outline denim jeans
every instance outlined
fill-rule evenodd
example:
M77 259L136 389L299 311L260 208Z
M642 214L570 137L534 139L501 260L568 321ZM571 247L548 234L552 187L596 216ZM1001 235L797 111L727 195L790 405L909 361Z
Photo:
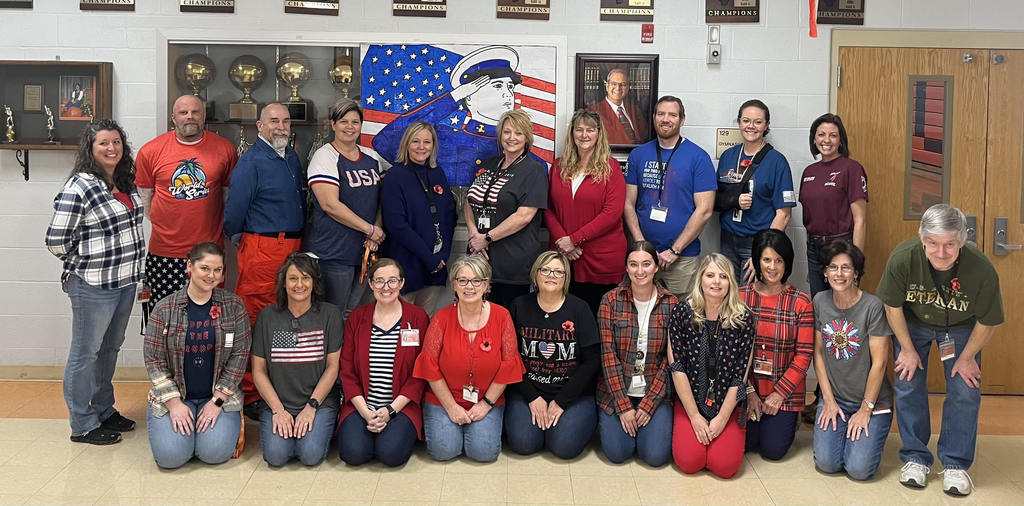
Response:
M496 460L501 450L502 423L505 405L499 405L492 408L483 419L464 425L458 425L451 421L444 407L427 402L423 402L423 423L428 455L438 461L451 460L464 452L470 459L480 462L491 462Z
M757 451L764 458L768 460L781 460L788 452L794 441L797 427L800 417L800 412L779 410L775 415L762 414L759 421L748 421L746 429L746 443L745 452Z
M114 414L114 393L112 381L120 348L125 339L125 332L135 299L135 284L120 289L110 290L90 285L76 275L71 275L66 286L72 308L72 337L63 382L63 393L69 412L69 419L73 437L83 435L99 427L102 422Z
M820 256L820 248L812 243L811 241L807 241L806 245L807 257L807 267L810 295L812 299L818 293L828 289L828 285L825 280L823 267Z
M671 402L662 402L656 409L648 424L637 429L636 437L631 436L623 430L618 414L610 415L598 407L599 429L602 448L607 458L614 463L621 463L636 454L642 461L653 467L659 467L668 463L671 459L672 428L673 427ZM640 398L631 398L634 407L639 404Z
M735 277L742 286L743 277L743 265L751 258L752 250L753 236L749 237L743 237L737 236L723 229L720 235L720 249L722 254L728 258L733 265Z
M937 449L939 459L945 469L969 469L974 459L980 401L980 389L968 386L961 376L950 377L953 365L960 356L969 338L972 329L950 329L949 334L955 345L954 357L943 362L944 377L946 381L946 396L943 405L941 429ZM930 437L930 419L926 370L917 370L911 381L901 380L897 374L893 384L895 403L898 410L897 424L903 445L899 453L900 461L917 463L931 467L934 458L927 447ZM944 331L934 330L908 323L910 338L922 362L927 367L932 341L941 341L945 335ZM895 356L899 355L902 346L894 338ZM980 368L980 353L974 357Z
M152 453L158 466L167 469L174 469L182 466L194 456L208 464L220 464L230 459L234 452L241 427L241 413L234 411L221 413L217 418L214 426L203 432L193 432L187 436L174 431L170 414L166 413L161 417L154 417L151 407L147 412L147 430ZM203 405L210 400L183 400L184 404L192 411L194 421Z
M526 455L534 454L545 447L556 456L563 459L571 459L581 454L596 429L597 423L597 414L594 395L582 396L565 408L556 425L546 430L542 430L531 422L531 413L529 405L519 392L508 389L506 393L505 434L510 449L519 454Z
M273 411L267 408L260 414L260 435L263 457L270 466L277 467L283 466L293 458L297 458L301 463L307 466L315 466L322 462L326 457L329 451L331 438L335 430L337 418L337 409L328 407L321 407L315 414L312 428L301 438L285 438L273 433Z
M847 421L843 420L840 416L836 415L836 429L830 423L827 430L815 424L813 439L813 456L816 467L826 473L836 473L845 470L850 477L856 480L866 480L871 478L878 469L892 421L892 413L872 415L868 423L866 436L863 432L856 441L847 438L846 434L849 418L860 409L860 404L836 398L836 400ZM816 420L824 408L824 398L818 404Z
M337 443L340 459L350 465L356 466L368 463L375 455L380 462L389 467L397 467L406 463L411 456L417 437L416 429L409 417L400 412L390 421L380 433L373 433L366 429L366 422L358 412L352 412L342 421Z
M337 306L341 309L343 318L347 319L349 315L359 304L367 285L359 283L359 266L344 265L337 260L319 260L324 284L326 301Z

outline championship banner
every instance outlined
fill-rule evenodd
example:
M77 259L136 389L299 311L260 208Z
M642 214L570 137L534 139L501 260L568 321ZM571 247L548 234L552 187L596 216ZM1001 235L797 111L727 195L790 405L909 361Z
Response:
M497 5L497 18L514 19L549 20L550 16L550 0L498 0Z
M0 8L17 8L32 9L33 5L33 0L0 0Z
M706 0L706 23L710 24L727 23L758 23L760 10L759 7L759 0Z
M284 4L285 8L285 13L339 16L339 2L299 0L285 0Z
M864 25L864 0L818 0L817 11L817 23L824 24Z
M235 0L179 0L180 12L205 12L228 13L234 13L235 5Z
M393 0L393 16L430 17L446 17L447 9L447 0Z
M600 21L621 21L644 22L649 23L653 22L654 9L653 0L601 0L600 13Z
M135 0L80 0L80 10L100 10L123 11L135 11Z

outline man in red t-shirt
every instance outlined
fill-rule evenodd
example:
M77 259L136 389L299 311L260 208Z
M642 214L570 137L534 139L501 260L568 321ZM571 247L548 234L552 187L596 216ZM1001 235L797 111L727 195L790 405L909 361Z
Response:
M208 241L223 245L222 235L224 203L230 174L238 158L235 147L221 136L205 130L205 106L197 96L183 95L175 101L171 113L174 129L148 142L140 149L136 158L136 183L142 196L146 215L152 221L152 233L145 265L146 281L151 291L148 309L152 309L159 300L183 287L186 280L186 255L196 243Z

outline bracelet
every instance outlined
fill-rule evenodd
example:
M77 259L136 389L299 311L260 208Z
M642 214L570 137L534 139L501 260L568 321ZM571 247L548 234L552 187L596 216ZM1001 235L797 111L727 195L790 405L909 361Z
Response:
M678 257L682 257L683 256L681 251L679 251L675 250L672 246L671 248L670 246L669 251Z
M493 402L485 396L482 396L482 400L490 406L490 407L494 407L495 406L495 402Z
M746 392L748 395L756 392L755 388L751 385L747 385L746 390Z
M368 235L372 238L375 228L374 224L371 224L370 229L370 231Z

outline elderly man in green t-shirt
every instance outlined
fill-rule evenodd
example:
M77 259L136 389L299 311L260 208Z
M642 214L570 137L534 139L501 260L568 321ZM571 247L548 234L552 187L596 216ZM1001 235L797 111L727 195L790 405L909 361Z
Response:
M975 246L966 243L967 225L965 216L958 208L939 203L929 208L922 217L918 238L908 239L897 246L891 254L878 289L890 325L895 335L895 381L893 386L898 413L897 422L903 445L898 455L904 463L900 473L900 482L908 487L923 488L934 458L927 447L930 437L930 421L926 374L925 370L932 341L937 341L945 372L947 390L943 410L942 427L937 450L943 468L943 490L950 495L969 495L974 485L966 472L974 458L981 385L980 352L1004 318L997 274L991 263Z

